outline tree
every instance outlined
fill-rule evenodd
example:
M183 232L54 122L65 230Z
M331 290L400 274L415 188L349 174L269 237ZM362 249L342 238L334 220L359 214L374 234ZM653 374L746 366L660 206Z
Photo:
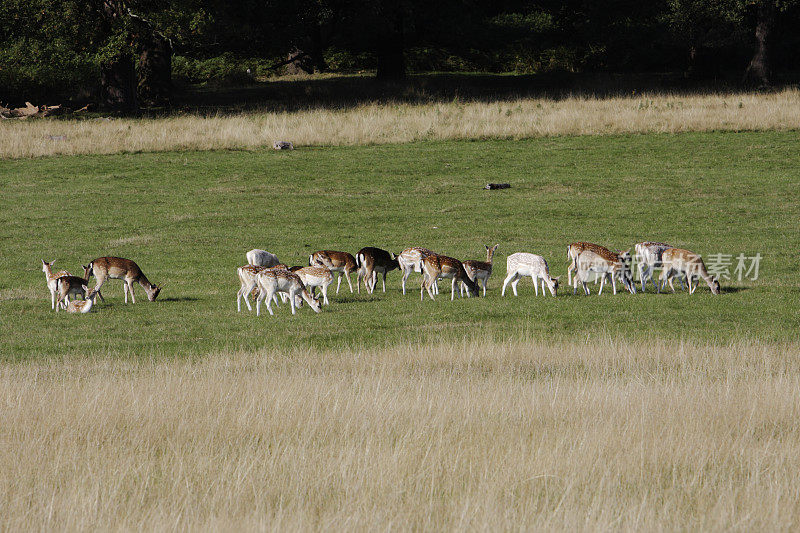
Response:
M764 87L770 85L772 75L770 61L771 52L770 47L778 9L774 0L759 0L755 6L757 14L755 33L756 47L753 55L745 71L743 79L745 83Z

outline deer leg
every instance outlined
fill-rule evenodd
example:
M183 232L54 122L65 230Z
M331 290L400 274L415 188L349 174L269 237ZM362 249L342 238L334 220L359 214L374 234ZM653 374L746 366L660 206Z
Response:
M507 275L507 276L504 280L502 289L501 294L501 296L504 296L508 283L510 282L516 278L516 273L512 273Z
M402 273L401 284L402 289L402 293L404 296L406 292L405 285L407 279L410 274L410 268L409 270L403 269Z
M386 291L386 281L387 273L389 273L385 270L382 275L382 292L385 293Z
M482 282L483 288L483 294L484 298L486 296L486 292L487 286L488 278L483 278Z
M614 295L616 295L617 292L616 289L615 279L613 275L611 277L612 290Z
M350 271L345 271L344 275L345 275L348 283L349 289L350 287L350 292L353 293L352 285L350 275Z
M320 287L322 295L323 295L323 302L325 305L329 305L329 302L327 296L327 288L328 286L329 285L325 284Z
M606 275L604 273L600 282L600 288L598 294L599 295L601 295L603 290L606 279Z
M534 275L531 275L531 277L533 284L535 292L535 294L537 297L539 292L538 289L538 277Z

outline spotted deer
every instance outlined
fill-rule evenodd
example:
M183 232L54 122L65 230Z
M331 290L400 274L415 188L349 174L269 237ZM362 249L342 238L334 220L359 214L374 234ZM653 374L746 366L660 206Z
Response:
M319 266L308 266L296 270L294 273L298 275L305 286L313 295L315 288L319 287L323 297L323 304L329 305L327 294L327 288L333 281L333 275L328 268Z
M56 311L61 307L68 309L70 296L80 296L84 301L88 298L93 298L100 294L98 289L90 293L88 288L89 278L91 274L91 265L83 266L84 271L84 278L68 275L56 278L56 290L57 294Z
M128 300L128 292L130 292L131 298L135 305L135 297L133 287L134 282L138 283L144 290L150 302L155 301L164 285L156 285L151 283L134 261L123 258L107 256L94 259L86 268L88 272L87 279L93 274L97 280L96 286L92 289L92 293L97 292L108 279L119 279L123 281L123 287L126 304Z
M665 243L648 241L635 244L634 249L636 254L638 271L643 293L648 279L653 283L655 289L659 291L653 274L656 269L662 267L662 253L673 246ZM684 288L684 278L680 276L681 287Z
M377 278L378 274L382 274L382 280L383 292L386 292L386 276L389 271L400 268L397 256L395 254L379 248L373 247L363 247L356 255L356 262L358 267L357 280L357 289L360 294L360 281L363 277L365 287L368 293L373 293L377 283Z
M433 287L437 279L441 278L445 279L448 278L452 279L451 288L451 301L454 300L456 285L463 283L468 288L467 296L469 297L471 293L476 296L480 294L477 284L469 278L461 261L450 257L434 254L425 256L422 261L423 277L420 294L423 301L425 289L432 300L435 300L434 295Z
M403 294L406 295L406 282L412 271L415 272L423 273L422 262L425 257L429 255L436 255L431 250L421 247L412 247L404 250L397 256L398 265L402 273L401 285ZM438 285L434 284L434 293L438 293Z
M548 264L542 256L530 253L519 252L507 256L507 276L504 281L501 296L504 296L508 284L511 283L514 296L517 296L517 285L522 277L530 276L532 280L536 295L538 296L538 284L541 279L542 295L545 295L545 285L555 298L558 289L560 276L555 278L550 277Z
M355 258L351 254L347 252L325 250L323 251L318 251L310 255L309 260L309 266L323 266L329 269L333 275L337 278L337 286L336 293L339 293L342 276L346 277L351 294L353 292L350 274L357 269Z
M55 260L48 263L42 259L42 270L46 277L47 286L51 296L51 309L55 310L57 295L57 278L64 276L71 276L70 272L63 270L54 273L52 270L52 266L55 262Z
M248 295L255 300L258 295L259 289L256 278L257 274L263 270L272 269L286 269L286 265L280 264L273 267L267 267L248 264L237 268L237 272L240 282L240 288L237 292L237 312L241 312L241 299L244 299L246 305L249 311L253 311L248 299ZM284 293L277 293L274 298L274 302L277 306L277 297L280 296L282 303L286 303L288 296ZM301 304L302 300L298 296L295 301L298 308Z
M266 305L270 315L274 315L271 305L273 299L277 292L283 292L288 294L292 314L296 314L295 307L296 309L295 301L298 296L302 297L317 314L321 311L321 306L318 300L314 298L304 285L300 277L296 274L284 269L265 269L257 274L256 278L259 288L259 293L256 302L256 315L260 316L260 308L262 300L266 299Z
M474 282L482 281L483 295L486 296L486 288L488 280L492 272L493 258L499 244L492 246L484 245L487 253L487 258L485 262L481 261L471 260L464 261L463 265L468 277Z
M672 278L677 274L681 274L685 275L689 290L689 294L693 294L696 290L699 283L699 279L693 288L692 285L692 280L696 278L701 278L706 282L712 293L716 295L720 293L720 285L717 278L712 278L708 273L705 265L700 255L685 249L675 248L670 248L663 251L661 260L662 264L662 270L659 280L658 292L669 282L672 292L676 292L672 283Z
M578 241L569 245L568 250L568 256L569 264L567 272L568 276L568 285L572 285L572 275L577 269L577 258L584 250L590 250L602 256L608 257L610 254L614 254L608 248L589 242Z
M606 280L610 279L612 286L613 293L616 294L616 280L619 279L628 291L635 294L636 290L632 279L630 251L616 253L605 250L603 254L587 249L579 254L576 260L577 269L573 284L573 295L577 292L578 282L582 283L586 295L590 294L587 282L591 276L601 275L599 294L601 294Z
M69 302L66 309L68 313L77 313L82 314L89 313L92 309L99 293L96 293L89 297L85 300L79 300L75 299Z

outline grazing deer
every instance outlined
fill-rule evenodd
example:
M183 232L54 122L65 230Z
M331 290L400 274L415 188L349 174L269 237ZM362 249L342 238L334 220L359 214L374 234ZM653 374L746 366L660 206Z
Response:
M433 287L438 278L452 278L451 291L451 301L454 300L455 290L457 283L463 283L468 289L467 296L469 297L471 293L479 297L479 292L478 285L468 277L463 265L460 260L445 256L435 254L427 255L422 261L423 275L423 279L421 287L421 300L424 300L424 290L426 290L433 301L434 297Z
M325 267L315 266L309 266L298 269L294 273L298 275L307 289L314 295L314 288L319 287L323 297L323 304L329 305L327 294L327 288L333 281L333 275L329 269Z
M613 293L617 294L615 280L619 279L628 291L635 294L636 290L632 279L630 251L616 253L606 250L601 254L588 249L579 254L576 261L577 269L573 284L573 295L577 290L577 285L581 281L586 295L591 294L586 283L592 275L602 275L599 293L601 294L607 278L611 281Z
M542 295L545 295L545 285L555 298L558 289L560 276L555 278L550 277L548 264L542 256L530 253L518 252L507 257L507 276L504 281L501 296L504 296L507 285L510 283L515 297L517 294L517 285L522 277L530 276L532 280L536 295L538 296L538 283L541 279Z
M397 256L398 265L402 273L402 281L401 279L402 292L405 296L406 290L405 284L412 271L423 273L422 262L425 257L429 255L436 255L432 251L426 248L418 247L412 247L404 250ZM434 292L438 294L438 285L434 284Z
M648 279L653 283L655 289L658 291L658 286L654 278L653 273L657 268L661 268L662 255L665 250L674 247L665 243L649 241L645 241L636 244L634 248L636 254L638 271L643 293ZM684 289L684 279L680 276L681 286Z
M318 300L311 295L304 285L300 277L296 274L283 269L265 269L257 274L256 278L259 288L259 293L256 302L256 307L257 317L260 313L261 301L266 297L266 305L270 315L274 314L271 307L272 300L274 299L276 292L288 293L292 314L295 315L295 299L299 296L308 303L313 310L318 313L321 311L321 306Z
M55 309L57 294L57 278L64 276L72 276L67 270L63 270L53 273L52 266L55 262L55 260L48 263L42 259L42 270L45 274L48 288L51 294L51 309Z
M400 268L397 256L395 254L379 248L373 247L363 247L356 255L356 262L358 267L357 280L357 289L360 294L360 281L363 277L365 287L368 293L373 293L377 282L377 275L382 273L383 279L383 292L386 292L385 285L387 273L392 270Z
M568 256L569 264L567 272L568 274L568 285L572 285L572 275L577 269L577 258L581 252L588 250L592 251L599 255L606 257L613 253L607 248L593 243L580 241L569 244L568 251Z
M89 313L93 307L93 306L98 295L98 292L89 297L85 300L79 300L75 299L69 302L66 309L68 313L78 313L82 314Z
M669 248L663 252L661 260L662 264L662 271L659 280L658 292L669 282L672 292L676 292L672 283L672 278L677 274L684 274L689 287L689 294L693 294L699 284L699 279L693 288L692 283L693 278L701 278L707 283L712 293L716 295L720 293L720 285L718 279L710 276L700 255L685 249L673 248Z
M267 267L252 265L248 264L237 268L237 272L240 282L240 288L237 292L237 312L241 312L241 299L243 298L249 311L253 311L248 299L248 294L255 300L258 295L259 289L256 278L257 274L268 269L273 270L286 269L285 266L280 264L274 267ZM286 303L287 295L284 293L278 293L274 298L274 302L277 306L277 296L280 296L282 303ZM295 302L298 307L301 306L302 300L298 297Z
M468 260L463 262L464 268L469 278L474 282L481 280L483 289L483 295L486 296L486 288L488 280L492 272L493 257L499 245L498 243L492 247L484 244L487 254L487 258L485 262L473 260Z
M92 274L97 278L97 282L91 293L98 292L107 279L122 279L124 286L125 303L127 303L129 291L135 305L135 297L132 283L137 282L144 289L150 302L155 301L164 285L156 285L151 283L134 261L123 258L106 256L95 259L86 266L87 274L87 281Z
M323 266L328 268L337 279L337 288L336 293L339 293L342 275L346 277L351 293L353 293L352 285L350 275L357 267L355 259L350 253L346 252L325 250L326 251L317 251L309 256L309 266Z
M257 266L274 267L280 263L276 255L261 249L253 249L246 253L248 264Z

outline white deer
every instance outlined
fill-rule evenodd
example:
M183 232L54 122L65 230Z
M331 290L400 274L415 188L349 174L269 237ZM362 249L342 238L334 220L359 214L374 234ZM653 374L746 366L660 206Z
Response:
M541 279L542 295L545 295L545 285L553 296L556 297L560 277L553 278L550 276L548 264L542 256L530 253L518 252L507 257L507 276L504 281L501 295L504 296L507 285L510 283L515 296L517 296L517 285L522 277L530 276L532 280L536 295L539 295L538 283Z
M246 253L247 262L251 265L267 267L274 267L280 263L276 255L261 249L253 249Z

